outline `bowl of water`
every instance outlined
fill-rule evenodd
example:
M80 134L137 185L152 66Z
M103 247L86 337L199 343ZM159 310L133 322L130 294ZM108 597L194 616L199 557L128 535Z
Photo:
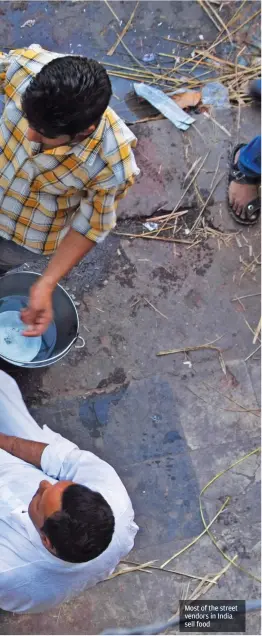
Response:
M19 272L17 273L9 273L4 276L0 277L0 358L16 366L30 368L46 367L60 360L67 354L78 338L79 322L77 311L72 299L62 286L58 284L53 292L53 308L54 318L46 331L40 338L21 337L22 325L19 318L21 309L28 307L30 288L38 279L42 275L31 272Z

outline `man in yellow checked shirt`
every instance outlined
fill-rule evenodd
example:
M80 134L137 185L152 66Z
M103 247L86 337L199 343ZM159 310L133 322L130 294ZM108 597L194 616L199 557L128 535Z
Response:
M52 257L39 281L31 288L29 304L22 317L27 326L24 333L32 336L41 335L47 328L52 318L52 294L56 285L97 243L102 241L115 225L117 201L123 198L139 172L132 150L136 144L136 138L124 123L108 105L112 92L109 78L104 68L98 62L84 57L65 55L49 52L34 44L28 48L11 51L8 55L0 55L0 89L3 96L0 124L0 275L13 268L44 255Z

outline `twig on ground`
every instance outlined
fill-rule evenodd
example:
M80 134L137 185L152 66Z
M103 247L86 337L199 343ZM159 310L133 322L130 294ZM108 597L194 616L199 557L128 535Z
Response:
M127 32L131 24L135 14L137 8L139 3L139 1L138 1L135 6L134 10L132 12L128 21L122 31L121 34L118 34L118 37L116 41L112 47L111 47L107 53L108 56L112 56L115 51L118 45L122 40L122 39Z
M211 190L209 195L204 204L201 210L190 231L190 235L196 229L199 223L201 217L209 201L217 187L221 181L225 174L225 172L223 172L218 179L216 183ZM217 170L219 165L218 163Z
M207 112L203 112L204 116L209 119L215 124L229 137L231 137L231 133L222 125L208 113Z
M197 1L201 7L205 12L208 16L214 25L215 25L219 32L221 32L221 28L212 15L212 14L209 9L211 8L209 7L208 9L208 3L204 4L205 3L201 0L197 0Z
M177 210L183 199L185 195L195 180L206 161L210 153L210 151L208 151L202 161L196 172L185 189L176 205L170 214L168 218L170 221ZM164 228L167 222L167 220L163 224L162 228Z
M261 292L257 293L251 294L249 294L241 296L236 297L231 299L232 302L238 301L243 299L251 297L260 296L261 294Z
M244 412L248 412L252 411L256 412L257 410L257 408L255 406L253 410L252 407L246 408L248 407L245 407L241 404L218 389L207 383L203 382L204 386L205 386L209 389L211 389L225 398L236 405L240 407L243 411Z
M151 121L158 121L164 119L164 116L161 114L158 115L149 117L146 117L135 121L135 124L139 124L144 123Z
M243 23L240 25L234 30L230 32L231 37L236 33L242 28L255 18L261 13L261 9L260 9L257 11L252 15ZM224 37L219 40L215 42L209 47L209 51L211 50L223 42L227 39L228 39L228 35L225 35Z
M222 337L221 335L221 337L209 343L193 346L186 346L182 348L169 350L165 351L161 351L156 354L158 356L163 356L172 354L183 353L187 353L193 351L203 350L210 349L216 350L218 352L220 364L223 372L226 376L226 366L223 358L221 349L213 344L215 342Z
M114 17L117 21L120 26L121 26L122 22L121 21L109 3L108 0L104 0L105 3L108 8Z
M206 585L203 591L204 591L205 595L213 585L216 584L223 574L225 574L228 569L229 569L230 565L235 564L236 558L237 560L237 555L235 555L230 562L215 575L213 581ZM202 592L202 590L201 589L200 593L195 591L192 600L196 600L201 596Z
M199 157L199 158L195 160L193 164L191 166L184 179L183 183L185 183L188 178L189 177L191 173L198 164L201 159L201 157Z
M232 40L230 31L229 31L227 26L223 21L220 15L216 11L214 7L206 0L206 4L209 8L209 9L213 14L215 16L215 20L222 26L224 32L224 30L225 30L227 34L231 44L232 44ZM221 26L219 29L220 31L220 36L221 34Z
M145 563L122 570L115 572L108 577L107 578L106 580L110 580L116 577L121 575L126 574L137 571L143 570L148 567L155 562L154 560Z
M183 548L182 549L175 553L160 566L162 570L163 569L172 561L176 558L182 554L191 547L208 531L207 528L203 531L188 544ZM210 522L208 525L208 530L218 517L223 511L227 505L230 500L230 497L226 497L226 498L219 510L214 517Z
M164 569L160 566L152 565L148 565L147 563L146 567L149 569L154 569L163 572L167 572L172 574L176 574L179 576L183 576L194 579L202 581L203 577L195 575L196 574L187 573L183 571L180 571L167 568ZM122 560L119 562L125 564L130 565L139 566L139 563L127 560ZM209 579L205 579L209 582L214 582Z
M195 393L191 388L187 386L187 390L191 393L198 399L199 399L209 406L210 407L212 407L212 404L209 402L199 394ZM232 409L227 409L223 407L216 407L220 410L226 411L229 412L242 412L243 414L243 408L240 409L242 410ZM244 412L248 412L254 414L252 415L256 415L257 412L260 413L261 409L257 408L257 409L250 408L252 409L248 409Z
M235 65L234 63L230 61L219 57L207 51L205 51L205 57L214 61L215 62L219 63L220 65L224 65L229 66L235 69ZM202 51L199 49L195 49L196 54L201 55L203 55L203 51ZM239 68L246 70L246 68L244 65L240 65L239 63Z
M164 215L151 217L151 215L148 220L151 222L152 221L162 221L169 218L169 214ZM178 212L174 213L173 217L176 220L189 212L188 208L187 210L182 210Z
M245 274L248 273L252 273L255 267L255 265L261 266L261 262L257 259L259 259L261 255L260 253L258 257L255 256L251 263L246 263L242 257L240 255L239 259L240 261L244 266L244 268L242 273L240 277L240 281L241 281Z
M255 344L258 339L260 342L259 335L259 334L261 330L261 316L260 319L256 328L255 331L253 340L253 344Z
M258 333L256 337L256 333L249 323L247 319L243 316L244 321L251 332L253 335L255 339L255 335L257 340L257 337L259 340L260 341L260 339L258 337L258 336L259 332ZM253 344L255 344L254 342L253 340Z
M234 462L230 466L213 477L200 492L199 501L201 518L204 525L207 528L206 520L205 520L202 502L202 496L211 485L219 478L230 470L234 468L245 460L257 453L261 453L261 448L259 447L252 451L242 457L238 460ZM235 557L232 559L220 548L215 538L208 528L207 532L213 543L224 558L251 578L261 583L261 579L234 562Z
M228 22L226 26L227 28L228 29L236 20L243 7L247 1L248 0L243 0L242 4L240 6L232 17ZM222 34L225 29L222 29L221 34L222 36ZM217 40L219 37L220 36L217 36Z
M165 315L159 310L145 297L143 297L147 304L152 307L155 311L163 317L168 320L168 317Z
M244 361L246 362L252 357L253 357L254 354L261 349L261 345L259 345L256 349L247 356Z
M191 244L191 242L186 240L178 239L163 237L155 236L151 236L147 233L143 234L144 233L138 234L126 233L115 231L113 231L114 234L122 236L128 238L136 238L148 240L156 240L175 243L190 244Z

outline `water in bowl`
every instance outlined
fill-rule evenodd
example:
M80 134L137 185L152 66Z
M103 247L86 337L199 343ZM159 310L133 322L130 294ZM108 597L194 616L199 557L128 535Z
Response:
M51 357L53 350L54 350L57 338L57 330L54 321L52 321L45 333L42 336L41 348L38 353L34 358L34 362L45 360ZM20 311L28 306L29 299L25 296L19 295L14 295L10 296L7 296L0 299L0 313L8 311Z

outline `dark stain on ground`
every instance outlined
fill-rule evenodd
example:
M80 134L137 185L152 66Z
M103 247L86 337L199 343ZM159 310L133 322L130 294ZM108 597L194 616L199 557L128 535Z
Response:
M121 352L123 349L123 345L127 344L126 343L126 339L118 332L114 332L113 330L109 330L109 332L111 340L113 346L116 350L117 352Z
M206 240L202 245L197 246L196 249L192 250L191 255L191 266L195 271L197 275L204 276L213 263L213 254L215 249L215 245L211 247ZM190 255L189 258L190 260Z
M27 10L28 6L28 2L26 1L21 0L12 3L12 10L15 11L23 11Z
M120 258L117 255L117 251L120 241L119 237L110 234L101 244L97 244L95 248L78 264L77 268L74 268L70 274L61 281L61 284L66 287L69 283L71 289L75 286L75 293L79 299L86 291L91 292L94 287L99 288L103 288L104 281L108 278L109 274L115 272L119 265ZM37 266L34 267L34 271L38 271ZM88 303L86 308L88 311ZM127 258L127 263L129 262Z
M126 390L122 389L114 394L93 397L82 401L79 407L79 415L81 422L85 428L87 428L91 436L96 438L103 436L103 432L102 429L108 425L109 411L111 405L116 405L123 396L125 391Z
M154 280L155 277L159 278L161 282L164 282L171 281L173 284L177 277L177 272L176 274L175 269L169 270L162 266L161 266L157 268L155 268L152 272L151 276Z
M204 301L202 297L198 291L194 289L192 289L185 295L184 300L185 304L191 309L200 308Z
M154 283L158 280L158 287L160 292L159 296L166 297L168 293L172 288L178 291L182 287L184 278L186 277L186 273L183 270L183 265L181 261L179 267L175 267L167 269L162 266L157 267L151 272L150 277Z
M109 374L108 378L101 380L97 386L98 389L105 388L106 388L112 384L115 385L122 385L126 383L126 375L124 370L121 366L120 368L116 368L111 374Z
M121 286L132 288L136 287L135 286L134 283L134 279L137 272L136 267L131 263L128 264L130 265L125 265L119 273L115 275L116 281L120 282Z
M178 440L182 439L178 432L176 431L170 431L165 434L163 441L164 444L168 443L172 443Z
M86 358L91 356L91 355L87 349L86 344L85 347L77 349L72 350L70 353L70 366L76 368L82 360L86 359Z
M230 526L238 523L238 520L235 514L230 511L226 510L225 509L225 514L222 515L218 520L219 524L221 522L221 518L222 518L222 524L226 526Z

